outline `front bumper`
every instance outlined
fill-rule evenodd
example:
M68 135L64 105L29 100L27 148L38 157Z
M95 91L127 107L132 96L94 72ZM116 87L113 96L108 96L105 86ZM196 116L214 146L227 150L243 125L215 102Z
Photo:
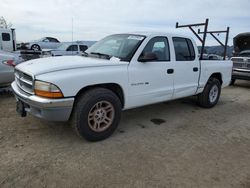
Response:
M250 80L250 70L242 69L233 69L232 75L232 79L237 79L246 80Z
M69 120L71 112L72 112L74 102L74 98L51 99L44 98L33 95L30 95L21 90L17 85L16 82L12 82L11 86L17 100L23 102L25 107L25 111L37 117L48 120L49 121L65 121Z

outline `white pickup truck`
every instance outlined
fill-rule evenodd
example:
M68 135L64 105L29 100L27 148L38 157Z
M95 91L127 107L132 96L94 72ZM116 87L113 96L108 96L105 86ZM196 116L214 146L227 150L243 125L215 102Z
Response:
M76 132L81 136L90 141L96 141L104 139L111 135L117 127L119 123L121 115L121 111L146 105L190 96L197 95L199 105L203 107L210 108L217 104L220 96L221 88L229 85L231 80L232 66L232 61L211 61L198 59L198 50L194 41L187 37L173 34L159 33L146 33L142 32L140 33L111 35L101 40L89 48L83 56L54 57L32 60L18 65L15 70L15 80L11 85L17 99L17 110L22 116L26 116L26 111L37 117L53 121L70 121Z

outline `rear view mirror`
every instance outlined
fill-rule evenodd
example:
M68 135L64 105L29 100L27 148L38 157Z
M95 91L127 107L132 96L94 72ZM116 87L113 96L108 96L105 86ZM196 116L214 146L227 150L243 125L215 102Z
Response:
M145 62L157 60L157 57L155 53L149 52L148 53L144 53L146 54L140 56L138 60L140 62Z

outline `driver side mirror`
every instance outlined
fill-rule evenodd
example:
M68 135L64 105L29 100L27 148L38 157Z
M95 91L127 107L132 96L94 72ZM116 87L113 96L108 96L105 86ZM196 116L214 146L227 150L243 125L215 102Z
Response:
M149 52L145 53L145 54L140 56L138 60L140 62L144 62L153 61L158 59L155 53Z

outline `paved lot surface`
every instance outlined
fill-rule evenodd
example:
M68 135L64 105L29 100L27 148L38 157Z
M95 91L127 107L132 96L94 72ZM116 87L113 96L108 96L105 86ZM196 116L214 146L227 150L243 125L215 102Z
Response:
M119 128L113 136L101 142L90 143L77 137L67 124L49 123L29 116L25 118L18 117L15 111L15 99L10 93L0 94L0 187L125 187L170 187L191 188L198 187L239 188L250 188L250 82L237 82L235 86L224 89L219 103L214 109L203 109L196 106L193 98L189 98L170 102L153 105L124 112Z

